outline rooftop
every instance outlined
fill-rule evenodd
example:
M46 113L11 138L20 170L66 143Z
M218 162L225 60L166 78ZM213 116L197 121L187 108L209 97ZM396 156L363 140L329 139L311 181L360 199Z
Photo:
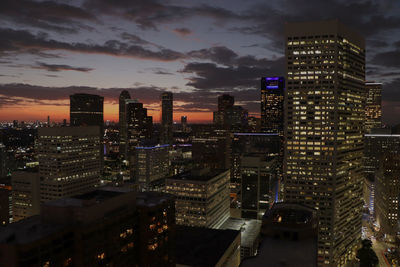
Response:
M167 193L154 192L152 191L148 191L146 192L141 192L137 194L136 201L137 206L145 206L149 207L158 205L176 198L172 195Z
M178 180L197 181L206 182L227 171L228 170L216 170L203 169L199 170L192 170L167 178L167 180L171 179L174 180Z
M303 240L296 241L283 239L277 239L269 237L265 237L259 248L258 255L255 257L246 259L241 263L240 267L259 267L268 266L272 267L289 266L295 267L308 266L310 267L317 266L317 238L310 238Z
M238 230L222 230L194 227L182 226L176 225L176 263L195 267L204 267L215 266L226 251L240 233Z
M45 224L40 220L40 216L34 216L23 220L10 224L6 227L0 229L0 243L13 244L27 244L59 231L61 229L65 227L64 225L49 224Z
M224 229L237 230L241 231L241 246L249 247L253 247L254 242L258 237L260 233L261 226L261 222L258 220L248 220L239 218L235 218L231 217L232 218L227 219L224 223L220 228L220 229Z
M58 199L47 202L45 205L50 206L87 206L91 204L95 204L100 203L118 196L125 193L134 191L132 189L124 187L103 187L103 188L76 196L66 198Z

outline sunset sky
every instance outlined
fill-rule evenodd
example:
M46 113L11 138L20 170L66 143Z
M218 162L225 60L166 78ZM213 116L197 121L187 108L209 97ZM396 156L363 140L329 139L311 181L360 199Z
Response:
M260 104L259 80L261 76L284 76L284 60L283 29L285 21L299 21L337 18L364 35L367 41L367 79L383 83L383 120L387 123L400 123L400 1L396 0L306 0L216 0L212 1L196 0L71 0L61 1L1 0L0 9L0 121L22 120L27 121L46 120L48 115L57 122L69 117L69 95L75 93L90 93L105 96L105 120L118 120L118 95L125 88L132 96L145 104L155 121L159 120L159 95L166 90L174 92L174 120L179 121L181 115L188 115L188 122L206 122L212 120L212 111L216 109L218 94L227 93L235 96L236 103L248 109L250 114L258 116Z

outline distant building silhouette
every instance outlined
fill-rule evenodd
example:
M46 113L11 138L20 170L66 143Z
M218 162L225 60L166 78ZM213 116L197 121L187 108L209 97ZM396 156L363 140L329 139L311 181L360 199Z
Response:
M160 142L163 144L172 144L173 134L173 94L170 92L165 92L161 94L161 135Z
M124 156L124 160L128 158L128 148L126 144L127 142L127 133L126 120L127 122L126 115L126 104L125 100L130 99L131 99L129 92L125 90L123 90L120 95L119 98L119 153Z

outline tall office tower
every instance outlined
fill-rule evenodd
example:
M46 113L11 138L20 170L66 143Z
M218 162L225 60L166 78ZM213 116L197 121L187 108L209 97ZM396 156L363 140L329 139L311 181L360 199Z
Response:
M103 173L104 152L103 141L104 130L103 107L104 97L98 95L86 94L74 94L70 96L70 126L99 126L99 135L100 139L99 148L99 152L101 163L101 168Z
M232 108L234 104L234 97L230 95L226 94L224 94L218 97L218 111L222 111L223 112L230 108Z
M126 129L127 131L126 124L126 104L125 100L127 99L131 99L129 92L125 90L123 90L120 95L119 98L119 153L124 156L124 159L127 159L128 155L128 150L126 145L127 139L127 134Z
M153 127L152 121L152 117L147 115L147 109L142 107L144 105L136 100L127 99L125 100L126 120L126 136L127 134L126 142L128 153L131 157L134 152L135 147L139 146L140 142L146 139L150 139L152 135Z
M363 183L362 168L364 123L365 113L365 49L364 38L335 20L316 22L292 23L286 24L286 43L287 89L285 95L285 136L286 140L284 157L285 201L303 204L319 211L318 249L318 266L338 266L344 264L353 257L361 239L362 181Z
M40 188L41 202L62 198L93 190L100 180L101 170L101 160L98 152L98 148L100 143L99 130L99 126L89 126L85 127L55 127L39 128L37 140L35 144L35 149L37 153L39 164Z
M231 109L234 105L234 97L230 95L226 94L224 94L218 97L218 110L213 113L213 120L214 124L222 126L225 124L225 112L229 109Z
M269 133L278 133L283 136L284 120L284 99L285 79L282 77L262 77L261 80L261 131Z
M173 127L173 94L170 92L165 92L161 94L161 136L160 140L162 144L172 144L173 132L172 125Z
M365 134L364 145L364 171L367 184L370 188L364 186L364 196L372 214L375 210L376 219L380 226L382 232L386 234L389 239L393 239L393 235L396 230L396 222L400 217L398 208L398 204L400 193L400 185L398 177L400 170L400 134L391 134L390 129L382 129L377 133Z
M230 214L229 203L229 170L223 171L204 169L199 170L194 170L167 178L165 184L165 188L166 192L176 196L175 206L176 212L176 223L180 225L205 227L210 228L217 228L224 223Z
M163 145L145 145L139 146L135 148L134 178L135 182L139 184L139 190L150 190L155 189L153 185L162 179L169 175L169 147L168 143Z
M40 214L40 179L39 175L38 168L28 168L23 170L19 170L12 173L11 183L12 185L12 198L13 220L15 222L36 215Z
M382 109L382 105L381 101L382 97L382 83L368 82L365 83L367 94L365 112L366 117L365 122L365 133L371 133L371 129L376 129L382 127L381 119Z
M185 132L187 131L187 126L188 128L187 123L187 116L181 116L181 121L182 131Z
M376 198L375 202L376 220L381 228L381 232L385 234L386 241L392 242L396 241L397 234L400 230L400 210L399 206L400 196L400 182L399 178L400 174L400 152L399 150L395 152L391 151L384 151L382 159L382 170L376 177L375 183L376 187Z
M0 145L0 178L2 178L6 177L8 172L7 167L7 155L6 148L1 142Z

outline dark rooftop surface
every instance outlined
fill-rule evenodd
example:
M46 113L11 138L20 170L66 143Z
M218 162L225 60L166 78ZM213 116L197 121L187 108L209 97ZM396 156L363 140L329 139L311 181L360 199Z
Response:
M210 267L215 266L228 248L240 233L240 231L234 230L221 230L195 227L181 226L177 225L176 230L176 263L196 267Z
M317 238L310 238L303 240L294 241L292 240L278 239L267 237L262 242L256 257L246 259L241 263L240 267L262 267L266 266L271 267L310 267L317 266Z
M149 206L147 207L155 206L169 200L175 199L175 196L171 194L165 193L156 192L150 191L146 191L148 192L141 192L137 194L136 199L136 205L141 206Z
M61 229L65 227L64 225L48 224L42 223L40 220L40 216L33 216L26 219L10 224L6 227L0 229L0 243L17 244L27 244L45 237L57 232Z
M184 172L180 174L168 178L166 179L178 180L197 181L203 181L205 182L210 180L223 173L228 170L210 170L206 171L202 170L192 170L190 171Z
M86 201L92 201L93 204L102 202L113 198L125 193L131 192L134 190L129 188L123 187L105 187L86 193L65 198L58 199L47 202L46 201L46 205L51 206L83 206L85 202L87 204L89 203Z

